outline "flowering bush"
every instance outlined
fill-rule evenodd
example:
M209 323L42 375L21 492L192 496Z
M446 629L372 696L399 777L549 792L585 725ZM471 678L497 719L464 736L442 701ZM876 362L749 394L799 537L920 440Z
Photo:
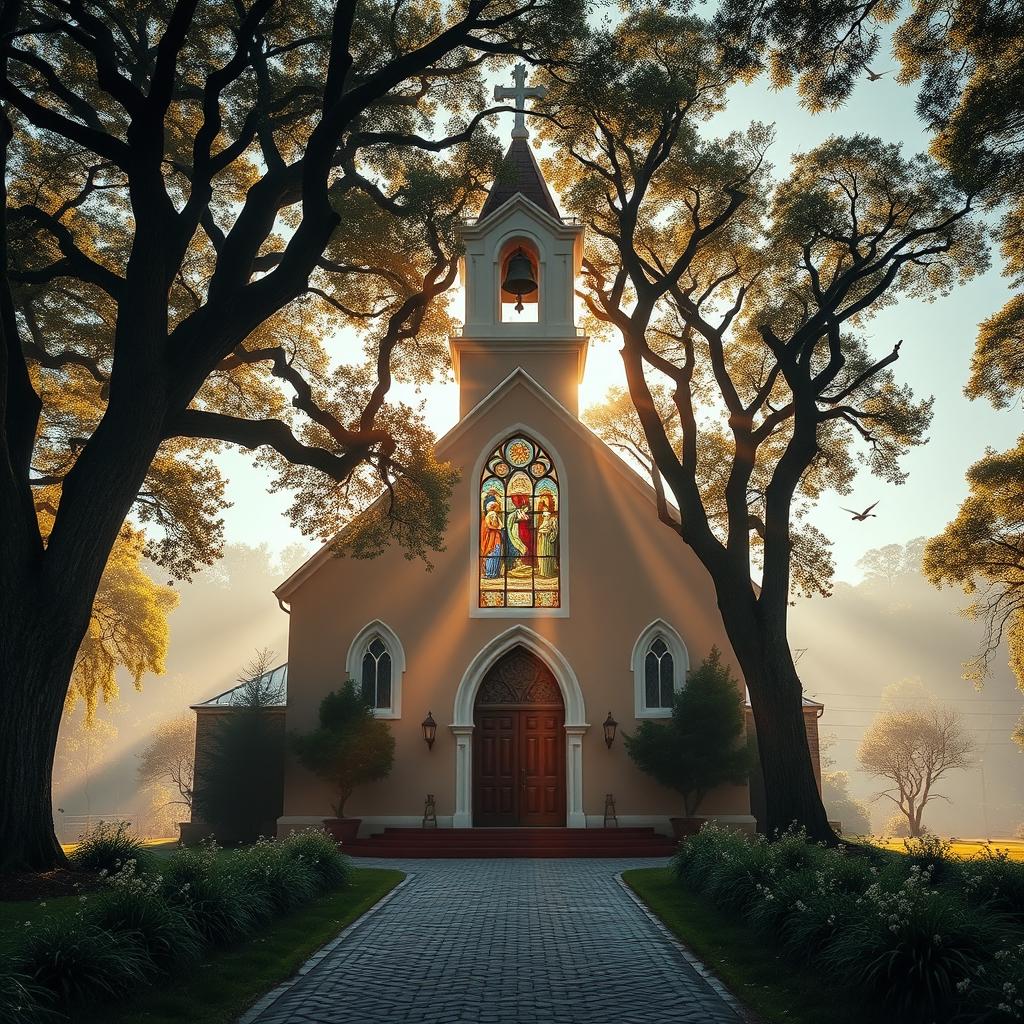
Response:
M159 871L146 869L129 856L113 871L99 870L106 883L101 893L82 897L79 912L34 929L29 928L18 956L0 965L0 1021L67 1020L49 1008L54 1003L62 1012L84 1003L117 997L163 972L197 961L206 946L228 944L246 936L259 924L311 900L320 892L349 882L350 865L326 834L307 832L277 843L263 839L252 847L225 855L213 843L175 853ZM109 833L119 843L117 828Z
M141 866L145 856L143 840L133 832L128 822L106 822L100 821L89 831L80 836L79 844L69 857L71 864L78 870L116 872L130 860Z
M907 841L905 854L827 848L808 843L802 833L793 830L771 842L760 836L750 841L710 823L681 845L671 865L680 883L701 893L780 945L784 953L802 964L812 964L892 1020L970 1023L1024 1021L1024 937L1020 915L1024 890L1024 867L990 851L967 862L951 856L949 845L931 836Z

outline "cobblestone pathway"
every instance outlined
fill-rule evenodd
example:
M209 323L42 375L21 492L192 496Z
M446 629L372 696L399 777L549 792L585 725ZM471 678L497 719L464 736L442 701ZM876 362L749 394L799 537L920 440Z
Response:
M615 877L623 869L661 864L653 860L506 860L361 861L359 865L398 867L412 876L385 904L343 938L295 982L250 1011L241 1024L378 1024L464 1022L477 1024L659 1024L682 1022L737 1024L742 1019L730 998L689 963L679 946L634 902Z

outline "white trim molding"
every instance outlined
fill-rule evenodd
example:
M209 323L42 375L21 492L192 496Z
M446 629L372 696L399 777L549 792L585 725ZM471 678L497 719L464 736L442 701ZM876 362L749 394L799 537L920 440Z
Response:
M472 738L474 727L474 706L477 693L489 669L507 652L517 646L522 646L540 658L551 671L559 687L563 699L566 740L566 825L573 828L586 828L586 818L583 809L582 737L590 727L586 720L585 700L577 678L569 662L552 644L527 626L520 624L508 628L491 639L471 661L460 682L455 696L451 729L456 739L455 762L455 812L452 819L453 827L472 827Z
M357 687L361 687L361 671L362 661L367 649L374 638L379 638L387 648L391 658L392 673L391 686L391 708L374 708L375 717L383 719L396 720L401 718L401 706L402 682L406 666L406 659L404 649L398 636L393 629L380 619L375 619L363 626L351 642L346 658L346 678L354 681Z
M569 564L571 533L569 491L568 479L562 459L548 440L534 428L520 421L508 425L494 435L482 449L474 465L470 495L470 570L469 617L474 618L516 619L569 617ZM558 490L559 548L559 608L483 608L479 607L480 577L480 479L487 461L499 443L516 434L522 434L538 443L546 452L552 461L557 475Z
M687 648L679 632L662 618L653 621L642 630L634 645L630 661L634 684L634 711L636 719L654 719L671 717L671 708L650 708L646 707L645 661L650 645L657 639L662 639L673 659L673 689L675 693L683 688L690 667Z

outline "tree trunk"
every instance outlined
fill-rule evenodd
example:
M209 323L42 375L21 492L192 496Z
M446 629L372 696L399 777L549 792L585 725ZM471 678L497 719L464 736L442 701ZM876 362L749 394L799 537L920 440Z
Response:
M52 808L52 766L65 696L80 638L73 635L64 616L56 617L36 613L35 601L23 594L19 603L7 599L2 607L4 627L0 641L0 681L5 705L0 720L0 874L23 870L42 871L64 866L67 862L55 835Z
M794 825L805 829L809 840L836 846L840 841L828 821L816 780L806 733L800 680L792 660L784 630L781 637L748 606L738 606L720 601L720 610L748 689L757 733L757 745L765 788L766 820L759 823L762 831L771 836Z

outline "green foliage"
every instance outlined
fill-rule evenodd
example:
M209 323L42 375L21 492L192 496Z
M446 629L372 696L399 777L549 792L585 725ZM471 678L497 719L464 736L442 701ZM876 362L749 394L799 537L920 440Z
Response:
M679 884L704 895L731 915L736 915L767 940L778 942L785 956L825 973L835 985L859 993L866 1006L881 1005L888 1020L975 1023L1015 1017L1024 949L1018 901L1024 884L1024 865L990 853L963 863L951 856L949 846L931 836L907 842L904 854L828 848L807 843L804 833L792 830L771 843L761 836L750 841L710 824L684 842L671 865Z
M80 837L79 844L68 858L75 868L84 871L115 873L132 860L137 864L147 860L142 838L133 832L128 822L100 822Z
M128 862L120 871L109 879L109 887L90 911L90 922L115 934L134 935L155 967L161 970L198 961L202 950L202 939L190 916L177 905L167 900L162 888L162 876L138 875L133 862Z
M322 829L308 828L300 832L293 833L278 843L283 855L289 858L301 860L312 869L319 879L321 887L326 891L349 884L351 876L351 863L341 852L335 840Z
M54 920L37 929L28 940L17 967L36 984L48 990L62 1007L99 999L115 998L143 984L153 972L153 964L134 932L109 931L78 915Z
M0 1024L43 1024L64 1020L64 1016L51 1009L52 993L34 981L17 965L10 958L0 959Z
M230 861L230 872L246 888L266 900L276 913L284 913L311 900L321 890L321 879L315 868L307 861L289 855L289 851L280 844L266 839L260 839L256 844L238 851Z
M741 740L744 728L744 717L741 687L729 668L722 664L720 651L715 647L697 669L689 674L684 688L675 694L670 722L644 721L632 736L625 735L626 747L630 757L638 767L661 784L682 794L686 816L692 816L709 790L722 783L744 781L751 767L751 754Z
M168 901L182 909L205 942L217 946L227 945L250 935L259 922L272 917L272 907L263 894L243 884L241 877L222 864L216 846L210 845L177 851L168 861L163 871L162 890Z
M395 740L386 723L374 717L372 705L363 699L352 680L348 680L341 689L329 693L322 701L319 710L320 728L308 734L292 736L292 742L300 762L309 770L335 785L338 797L334 810L337 817L344 817L344 804L357 786L383 778L389 773L393 765Z
M228 834L235 841L252 841L280 815L283 799L283 773L284 739L280 715L271 710L279 701L279 695L267 683L271 652L261 650L247 667L241 680L242 687L229 710L219 718L212 741L203 758L195 767L194 804L203 820Z

